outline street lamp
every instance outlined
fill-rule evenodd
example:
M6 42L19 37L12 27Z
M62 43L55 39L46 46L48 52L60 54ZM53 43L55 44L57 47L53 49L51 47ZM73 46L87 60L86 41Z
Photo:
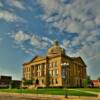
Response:
M66 89L67 87L67 83L68 75L69 63L65 63L67 62L61 64L61 66L62 68L60 69L62 69L61 74L62 77L65 81L64 85ZM67 91L66 92L65 97L68 98Z

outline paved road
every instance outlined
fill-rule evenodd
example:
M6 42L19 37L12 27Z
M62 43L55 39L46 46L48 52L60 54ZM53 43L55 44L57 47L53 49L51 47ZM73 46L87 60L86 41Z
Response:
M0 95L0 100L55 100L54 98L41 98L39 97L40 98L32 97L33 98L27 97L22 97L12 96L8 96ZM59 100L57 98L56 100Z
M66 99L64 98L60 99L62 98L57 99L59 98L46 98L40 97L36 98L38 97L34 97L20 96L12 96L8 95L10 96L2 95L0 93L0 100L100 100L100 98L94 97L83 97L79 98L81 97L75 98L77 97L74 98L70 97Z
M6 96L0 95L0 100L100 100L99 98L88 97L78 98L74 99L74 98L60 99L56 99L52 98L54 99L50 98L37 98L33 97L35 98L23 97L10 96Z
M39 100L37 99L33 99L29 98L31 99L20 97L8 96L4 96L0 95L0 100Z

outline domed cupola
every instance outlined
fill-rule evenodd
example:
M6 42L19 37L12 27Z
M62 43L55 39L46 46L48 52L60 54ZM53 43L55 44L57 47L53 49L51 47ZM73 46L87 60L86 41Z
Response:
M62 48L60 46L58 41L54 41L53 46L52 47L48 49L48 55L59 54L65 54L65 50Z

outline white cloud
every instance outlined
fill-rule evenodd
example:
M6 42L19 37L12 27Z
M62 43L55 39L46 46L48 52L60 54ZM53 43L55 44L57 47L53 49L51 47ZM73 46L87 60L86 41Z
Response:
M72 19L70 18L65 19L67 20L61 19L59 20L54 22L53 25L55 27L56 27L61 31L66 30L64 31L68 30L67 27L72 23ZM70 29L69 28L69 30L70 30Z
M3 39L4 38L0 37L0 45L1 43Z
M20 48L21 50L25 52L25 53L33 56L34 53L32 52L36 50L30 50L30 48L26 48L22 43L20 46Z
M84 28L83 24L79 22L73 21L68 25L67 30L68 32L75 33L80 33Z
M0 7L3 7L3 3L1 1L0 3Z
M38 52L36 51L35 50L36 49L40 49L38 50L43 49L49 48L48 47L49 45L53 43L53 41L47 37L40 37L37 35L33 33L29 34L24 32L25 31L19 30L21 31L9 33L6 35L8 35L12 38L14 39L16 44L19 45L20 48L26 52L28 52L32 53L32 50L28 50L30 46L31 48L31 46L34 47L34 51L34 52ZM28 40L29 47L26 49L26 46L25 48L24 43Z
M31 44L34 45L40 45L41 41L40 43L41 39L35 35L33 35L31 39Z
M96 42L94 44L90 45L85 45L80 49L78 53L79 53L79 55L83 56L85 58L92 59L94 57L98 56L98 55L100 52L100 43ZM98 49L99 49L99 50L98 51Z
M19 17L10 12L4 10L0 10L0 19L2 19L8 22L20 21L19 20L21 21L22 19Z
M76 55L78 55L78 52L82 51L85 55L91 56L94 55L94 52L98 53L99 52L100 52L95 50L100 48L98 47L100 46L95 46L95 42L96 43L100 42L98 40L97 42L96 35L98 35L100 33L99 28L96 26L100 25L100 0L71 0L71 2L67 4L65 4L59 0L38 0L38 1L40 5L43 9L44 10L44 14L42 15L41 19L48 23L52 26L58 28L61 32L66 31L70 33L70 34L75 33L79 34L78 35L78 36L73 38L73 40L63 40L63 46L67 49L65 50L69 50L74 49L72 48L79 45L81 46L79 50L78 50ZM54 13L57 13L57 15L53 16ZM95 48L93 48L93 46L97 47ZM72 52L68 52L71 53L72 55ZM67 36L67 33L66 34Z
M13 33L13 35L14 39L18 42L22 42L27 40L30 39L30 36L22 31L17 31L19 32Z
M46 37L42 37L42 41L43 40L47 42L50 42L50 44L53 44L53 40L50 39Z
M39 53L38 50L40 51L40 49L44 49L48 48L49 43L52 43L53 41L46 37L40 37L34 34L32 36L27 34L22 31L18 31L17 33L9 34L11 37L15 39L15 43L18 45L13 47L15 48L19 48L25 53L33 56L34 55L38 54ZM24 42L27 40L31 41L27 43L31 46L27 47L24 45L24 44Z
M8 4L12 6L16 7L23 10L25 9L25 7L23 3L23 0L7 0Z
M56 27L62 31L64 31L62 30L72 32L76 33L75 32L79 33L85 30L85 31L93 29L99 24L100 24L99 21L100 17L99 13L100 15L100 10L97 9L100 9L99 3L100 5L100 0L81 0L83 1L79 0L71 0L72 2L68 4L65 4L63 3L59 0L38 0L38 1L43 9L44 9L45 14L42 17L42 19L49 23L50 22L52 22L52 24L55 28ZM58 13L58 15L54 16L51 15L54 13ZM68 20L68 18L70 15L70 20Z
M61 9L57 9L60 8L59 1L60 0L36 0L41 4L41 8L42 6L45 11L47 15L51 15L51 14L56 12Z
M95 29L96 26L95 21L89 20L85 22L84 25L87 30L90 30Z
M79 44L86 45L87 43L98 42L100 41L97 41L96 36L96 34L97 36L99 32L97 31L99 30L92 30L94 31L89 32L91 31L87 32L89 31L84 31L81 33L80 33L78 37L74 38L74 40L72 42L73 45L78 45Z
M71 46L71 41L67 40L63 40L63 44L64 48L69 48L70 44Z
M100 15L99 13L97 17L96 15L95 21L97 25L100 25Z
M33 35L31 39L31 44L35 46L36 46L36 47L41 49L42 48L47 48L48 46L48 42L44 40L44 38L41 38L36 35ZM47 38L45 38L45 39L46 39Z

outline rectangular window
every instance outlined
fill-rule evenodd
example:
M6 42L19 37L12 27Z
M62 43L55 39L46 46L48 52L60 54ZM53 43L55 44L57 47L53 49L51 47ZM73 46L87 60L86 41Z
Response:
M53 76L53 70L51 70L51 76Z
M39 71L39 65L37 66L38 68Z
M51 70L49 70L49 75L51 75Z
M55 67L58 67L57 60L55 63Z
M46 70L46 64L44 62L44 67Z
M40 71L40 77L42 75Z
M52 67L52 64L50 62L50 67Z
M40 70L42 67L41 66L43 65L40 64Z
M39 70L39 66L37 64L37 70Z
M44 77L46 75L46 71L44 71Z
M55 83L58 84L58 80L56 79L55 78Z
M55 74L57 77L58 73L58 69L55 70Z
M44 84L44 80L42 78L42 84Z
M55 76L55 71L53 69L53 76Z
M42 67L45 67L45 63L44 64L43 62Z
M33 77L34 75L34 70L33 72Z
M28 71L28 66L27 68L27 73Z
M53 86L54 82L54 81L55 80L51 79L51 83Z
M50 67L50 63L48 63L48 67Z
M39 75L40 77L40 73L39 71Z
M33 71L34 69L34 65L32 65Z
M30 73L30 69L29 67L29 71Z
M52 61L52 67L54 67L54 63Z
M38 75L39 77L39 73L38 71Z

